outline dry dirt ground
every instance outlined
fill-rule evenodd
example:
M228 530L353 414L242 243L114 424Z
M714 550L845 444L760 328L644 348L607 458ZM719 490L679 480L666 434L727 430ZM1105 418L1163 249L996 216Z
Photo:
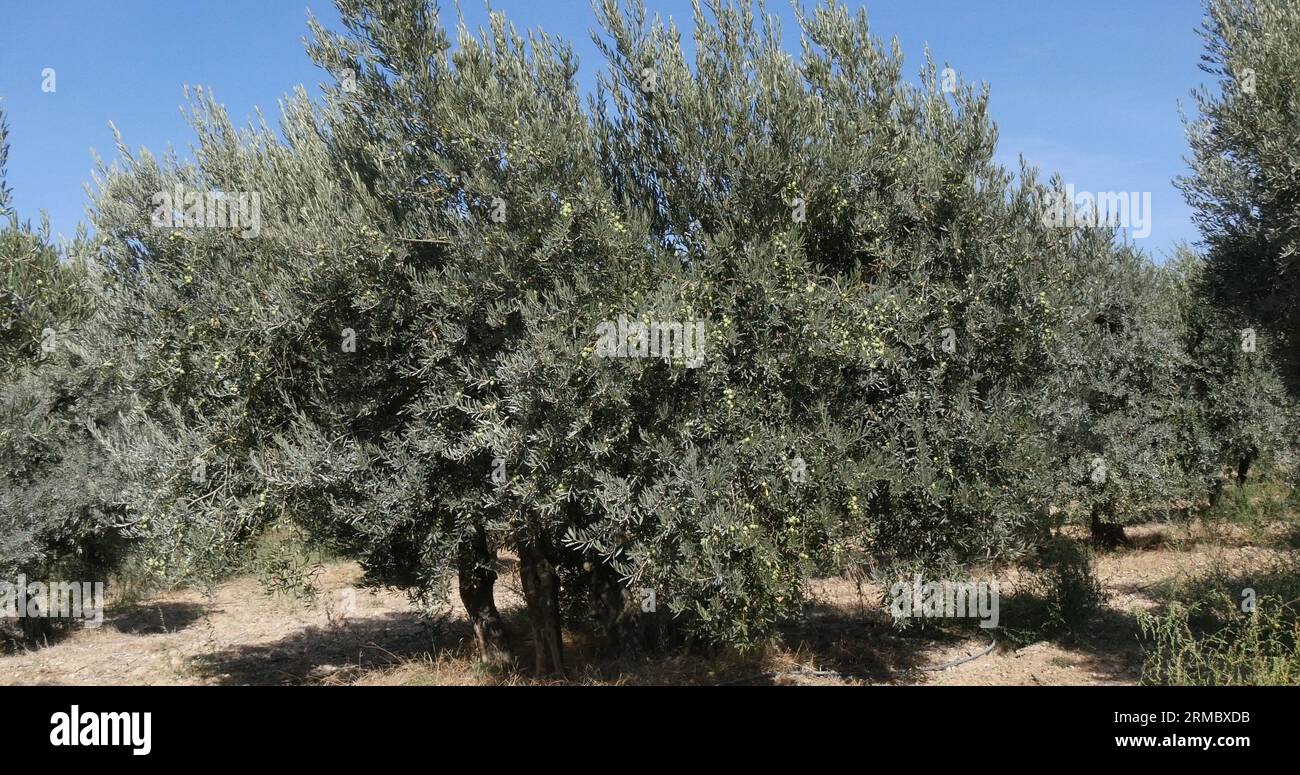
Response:
M100 629L80 629L48 646L0 655L0 684L468 684L536 682L524 668L507 675L485 673L474 664L467 625L457 607L438 617L420 611L400 592L356 588L359 570L348 562L323 566L314 603L266 595L255 578L237 579L209 593L182 591L154 596L134 605L111 605ZM1157 608L1160 585L1196 578L1218 567L1239 571L1267 567L1291 550L1284 544L1260 540L1258 534L1224 527L1153 525L1129 529L1135 547L1099 555L1096 571L1108 599L1082 635L1063 641L1031 643L1015 650L1002 645L982 657L942 670L933 668L985 651L991 639L976 628L924 632L895 630L879 606L880 590L837 579L818 584L804 622L784 634L783 643L756 654L723 653L601 660L590 640L575 634L567 645L571 681L580 683L803 684L1131 684L1139 679L1142 656L1135 611ZM511 568L504 568L496 593L524 666L531 664L520 599ZM1000 574L1004 601L1020 580L1015 571Z

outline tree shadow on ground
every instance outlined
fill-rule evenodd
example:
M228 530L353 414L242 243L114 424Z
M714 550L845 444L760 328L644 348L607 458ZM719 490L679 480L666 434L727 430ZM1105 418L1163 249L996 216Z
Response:
M826 676L855 683L912 683L925 681L935 666L933 652L968 643L982 649L991 637L1012 650L1049 642L1067 654L1056 659L1094 674L1102 681L1130 682L1140 676L1144 653L1137 613L1106 604L1065 628L1044 613L1049 602L1030 587L1001 596L1000 628L986 631L975 620L930 622L899 630L883 606L812 601L801 618L780 628L778 648L740 651L686 647L629 649L610 655L598 635L581 627L565 629L567 670L565 679L532 675L533 651L527 620L517 601L500 606L517 662L512 669L492 675L471 673L474 653L472 631L463 617L437 620L415 611L349 621L339 626L309 627L273 643L232 647L194 659L197 674L224 684L350 682L371 673L414 662L455 660L451 674L413 672L413 682L450 680L651 684L780 684L799 676ZM1284 575L1252 573L1235 580L1209 576L1195 583L1239 590L1252 584L1262 591L1284 586ZM1159 602L1168 595L1156 585L1111 590Z
M1169 548L1173 545L1179 543L1182 539L1168 535L1163 530L1129 536L1130 546L1128 551L1153 551Z
M1141 628L1136 614L1132 611L1122 611L1109 607L1103 607L1083 624L1073 631L1055 636L1048 640L1084 657L1082 665L1092 672L1111 675L1117 678L1136 680L1140 675L1144 650L1141 639Z
M797 653L807 653L818 668L834 671L845 677L870 683L896 683L906 678L926 663L920 657L920 651L935 645L954 644L966 640L963 636L939 628L897 629L885 610L859 606L852 611L840 606L817 602L806 607L804 619L782 630L783 641Z
M1000 636L998 632L971 625L946 623L897 630L885 610L847 610L843 607L816 603L809 605L803 618L780 629L780 649L731 650L682 647L670 649L629 649L614 655L606 654L601 639L585 629L566 630L567 674L564 678L532 675L534 653L524 612L515 607L502 611L516 659L515 668L488 680L655 685L778 685L805 677L826 677L863 684L906 684L925 680L927 667L934 667L926 651ZM372 673L411 663L437 662L447 656L470 664L473 657L472 630L464 619L435 620L417 611L346 622L338 626L312 626L272 643L237 646L194 657L190 666L197 676L223 684L286 684L347 683ZM1141 664L1135 617L1103 608L1078 632L1043 637L1081 655L1095 672L1128 676Z
M0 656L41 649L58 644L68 638L74 629L66 622L61 620L43 620L35 626L20 621L16 623L12 620L0 619Z
M584 661L580 668L589 679L641 684L776 685L809 681L831 680L865 684L913 683L928 663L924 652L937 646L956 645L970 641L967 634L933 626L898 629L885 609L867 602L859 590L856 597L845 592L842 579L820 579L839 588L828 595L815 591L798 618L779 626L772 644L741 651L727 647L681 646L603 660L589 655L599 653L599 639L589 633L575 635L574 640Z
M779 649L758 647L744 652L730 648L682 647L603 656L599 638L588 632L569 633L570 679L585 682L662 685L775 685L801 677L831 677L860 683L896 683L915 666L917 651L930 643L917 644L876 622L845 616L793 623L781 629ZM531 654L531 644L522 644L521 654Z
M309 684L332 680L343 680L374 670L421 658L462 650L462 642L473 634L465 620L440 620L416 611L346 621L334 626L311 626L272 643L237 646L193 657L190 668L199 676L223 684Z
M1283 529L1280 539L1282 544L1291 549L1300 549L1300 525L1292 525Z
M1095 607L1086 606L1070 609L1070 600L1046 595L1042 589L1020 588L1000 599L999 627L982 631L974 621L962 626L968 635L977 632L994 637L1000 645L1013 652L1044 643L1053 645L1077 658L1069 664L1095 674L1114 676L1117 681L1134 680L1139 675L1142 661L1141 628L1135 611L1117 609L1099 598ZM1134 588L1134 592L1144 593L1144 589Z
M200 620L206 612L206 608L203 604L188 602L158 602L136 604L125 607L113 609L110 615L106 617L105 624L124 634L143 635L165 634L183 630Z
M727 649L680 648L659 650L630 648L612 656L604 651L604 641L586 629L566 630L567 675L563 678L532 675L534 652L524 612L516 607L501 611L516 658L515 668L487 679L509 681L644 684L749 685L776 684L809 668L834 673L842 679L868 683L897 683L917 668L916 654L936 642L961 642L962 636L932 631L921 637L896 631L879 617L846 616L840 609L815 605L804 620L783 629L781 655L776 658L763 648L744 652ZM311 626L272 643L236 646L192 657L190 668L196 676L224 685L348 683L369 674L412 663L435 663L447 656L471 664L474 652L472 630L463 618L438 620L415 611L349 621L337 626Z

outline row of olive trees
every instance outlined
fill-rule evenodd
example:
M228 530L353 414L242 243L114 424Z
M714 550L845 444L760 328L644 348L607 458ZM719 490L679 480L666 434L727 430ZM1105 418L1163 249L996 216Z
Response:
M101 430L115 425L118 411L128 403L109 366L96 358L98 329L90 323L104 291L94 264L86 260L91 246L81 233L65 254L50 243L48 222L37 228L17 218L4 178L8 129L0 113L0 578L101 578L121 561L126 540L137 534L115 492L118 475L94 438ZM27 639L49 636L53 621L42 618L24 618L19 621Z
M1215 491L1224 467L1280 451L1290 409L1276 384L1265 330L1253 351L1241 348L1241 322L1198 301L1204 270L1194 262L1159 268L1103 230L1051 228L1041 216L1049 186L993 163L996 136L984 93L965 85L948 94L928 60L917 84L903 79L902 55L870 36L865 18L832 3L800 18L801 54L785 53L778 30L746 3L698 6L693 62L674 29L610 0L597 7L606 64L596 95L584 106L570 47L538 32L523 37L496 15L489 30L449 35L425 0L340 0L342 32L314 27L308 53L332 78L319 101L300 93L286 101L279 126L237 130L208 93L194 97L194 161L127 151L99 172L92 216L96 239L77 242L69 265L14 220L4 258L23 277L41 266L17 245L38 245L72 302L22 309L16 349L5 351L4 491L9 568L83 552L90 538L125 540L161 580L212 578L233 571L265 532L285 527L362 564L369 580L444 601L455 582L485 661L504 664L513 652L493 594L501 551L516 556L538 671L564 671L563 626L593 627L610 641L655 626L714 643L755 644L802 610L809 579L829 573L962 568L1021 556L1073 514L1102 536L1110 524L1193 510ZM26 425L40 417L58 426L38 450ZM37 328L75 331L38 354Z

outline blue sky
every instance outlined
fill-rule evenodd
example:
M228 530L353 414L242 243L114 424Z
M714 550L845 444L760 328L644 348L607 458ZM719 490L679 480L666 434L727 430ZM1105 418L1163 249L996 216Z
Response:
M164 150L169 144L185 155L193 137L180 112L184 84L210 86L238 124L251 120L258 105L274 120L277 100L299 83L314 87L326 77L309 62L302 45L309 10L331 26L338 20L330 0L114 0L64 0L54 4L0 0L0 96L10 124L9 180L20 216L36 220L41 209L49 213L54 233L71 234L83 217L94 148L107 159L115 154L108 121L115 122L128 146ZM1195 33L1204 12L1198 0L1092 0L1084 4L1037 0L846 0L849 7L865 5L875 36L900 39L910 76L919 68L927 44L940 65L947 61L967 79L991 84L991 111L1000 128L999 161L1014 167L1021 152L1047 174L1057 170L1078 190L1152 192L1152 234L1135 243L1159 259L1179 242L1198 239L1187 207L1170 181L1185 170L1186 144L1177 105L1206 77L1197 68L1201 40ZM589 88L602 61L589 40L594 18L588 0L497 0L492 4L520 28L540 27L574 42L581 61L580 81ZM674 17L685 30L691 26L690 0L645 0L650 11ZM787 39L793 39L793 14L785 0L769 0L769 10L783 17ZM462 0L462 10L471 26L485 22L486 7L475 0ZM55 92L42 91L43 69L55 69ZM455 5L444 1L444 19L454 19Z

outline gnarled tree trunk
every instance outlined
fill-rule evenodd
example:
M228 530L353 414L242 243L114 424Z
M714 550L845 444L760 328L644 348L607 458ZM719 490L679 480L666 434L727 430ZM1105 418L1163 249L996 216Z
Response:
M521 584L523 591L534 642L536 672L538 676L552 674L563 676L565 672L563 656L562 623L560 603L560 580L551 557L548 544L544 536L535 535L527 538L519 547Z
M1105 548L1113 548L1130 545L1130 542L1124 531L1123 526L1119 524L1104 522L1102 516L1104 509L1099 506L1094 506L1091 513L1091 537L1094 543Z
M1256 456L1256 452L1253 449L1242 456L1238 463L1237 470L1237 478L1236 483L1238 487L1244 485L1250 468Z
M512 661L506 631L494 601L494 586L497 575L495 569L495 554L489 547L484 530L480 526L470 539L461 543L458 559L458 577L459 593L473 627L480 660L492 667L503 667Z

